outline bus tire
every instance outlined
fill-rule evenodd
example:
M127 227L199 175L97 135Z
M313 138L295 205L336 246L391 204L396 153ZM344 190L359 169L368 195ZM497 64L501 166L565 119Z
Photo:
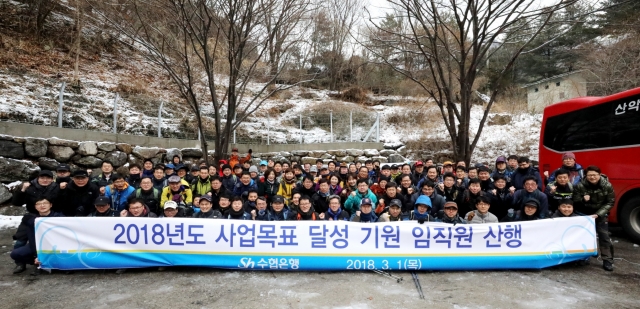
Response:
M620 217L620 222L624 230L629 237L636 243L640 243L640 196L635 196L624 203Z

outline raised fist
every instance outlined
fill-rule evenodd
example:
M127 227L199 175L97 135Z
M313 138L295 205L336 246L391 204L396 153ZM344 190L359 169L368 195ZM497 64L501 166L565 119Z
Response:
M549 172L548 171L544 171L544 173L543 173L545 177L547 177L548 179L549 175Z
M467 221L471 221L474 217L475 216L475 212L470 212L467 217Z
M590 199L590 195L584 195L584 200L588 202Z
M24 182L21 190L22 192L26 191L26 190L30 185L30 183L29 182L25 182L25 184Z
M66 182L62 182L62 184L61 182L59 186L60 188L61 189L65 189L67 187L67 183Z
M320 219L324 220L325 218L325 214L324 213L320 213L319 216Z

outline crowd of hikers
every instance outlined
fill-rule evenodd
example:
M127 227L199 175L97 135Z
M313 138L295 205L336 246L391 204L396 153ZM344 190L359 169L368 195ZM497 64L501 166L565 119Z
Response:
M608 233L607 216L614 203L614 189L597 166L583 167L577 164L575 155L570 152L563 154L562 167L551 173L540 173L527 157L499 156L492 165L480 163L468 166L464 161L436 163L430 158L409 164L382 164L378 161L351 163L317 160L315 164L264 160L256 166L251 164L251 149L246 157L240 157L234 147L229 160L221 160L217 166L203 161L189 165L176 155L166 164L156 164L151 160L145 160L142 165L128 164L128 175L115 173L113 164L103 161L100 171L80 170L71 171L68 165L61 164L56 171L42 170L34 180L25 183L14 192L13 205L26 205L27 212L14 236L15 243L11 256L16 263L15 273L23 272L28 264L38 264L33 223L37 217L79 216L100 217L183 217L223 219L277 221L296 220L340 220L367 223L414 220L420 222L441 222L453 224L474 224L525 221L589 215L595 218L604 270L613 271L613 246Z

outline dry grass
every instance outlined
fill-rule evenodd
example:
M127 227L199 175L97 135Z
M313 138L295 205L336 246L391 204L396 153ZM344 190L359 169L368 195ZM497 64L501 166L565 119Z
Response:
M526 90L516 86L507 88L501 95L500 94L492 106L491 112L496 113L506 113L514 115L521 114L527 112L528 108L526 94Z

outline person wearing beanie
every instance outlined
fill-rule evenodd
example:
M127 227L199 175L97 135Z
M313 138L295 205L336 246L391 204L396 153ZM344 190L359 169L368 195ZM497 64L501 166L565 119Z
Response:
M410 213L410 220L415 220L422 224L422 223L435 221L433 217L430 214L430 210L432 206L430 198L425 195L421 195L416 201L414 208Z
M456 203L452 201L449 201L444 204L443 210L439 210L436 221L451 224L466 224L465 220L459 216L458 211L458 207Z
M517 211L514 217L509 217L508 215L499 222L527 221L539 220L539 215L540 203L535 199L532 198L525 201L522 209Z
M372 204L372 200L368 198L362 198L359 208L351 217L350 221L354 222L369 223L374 223L378 221L378 217L376 215L373 211Z
M259 172L257 167L255 166L250 166L248 170L249 173L251 178L256 184L260 182L259 176Z
M576 157L574 153L570 152L565 152L562 157L562 166L550 174L546 170L543 175L548 179L547 184L555 181L557 176L556 174L559 170L563 169L569 171L569 182L574 186L578 184L584 177L584 171L582 166L576 162Z
M380 216L379 222L405 221L409 220L409 216L403 215L402 210L402 201L396 199L391 200L389 205L385 212Z
M72 174L71 181L65 185L60 184L59 197L58 195L57 211L61 212L66 216L86 216L94 210L93 203L100 194L98 186L94 183L90 182L88 173L84 170L77 170Z
M222 177L221 175L222 183L223 187L228 190L234 190L235 187L238 181L238 177L232 173L232 168L229 164L225 164L221 167L222 173Z
M143 163L143 167L142 176L147 176L152 177L154 173L154 164L152 160L150 159L145 159Z
M495 176L500 175L502 175L507 183L509 184L511 182L511 178L514 171L509 170L507 166L507 158L504 156L499 156L496 160L495 165L495 169L491 176L492 179L495 179Z

